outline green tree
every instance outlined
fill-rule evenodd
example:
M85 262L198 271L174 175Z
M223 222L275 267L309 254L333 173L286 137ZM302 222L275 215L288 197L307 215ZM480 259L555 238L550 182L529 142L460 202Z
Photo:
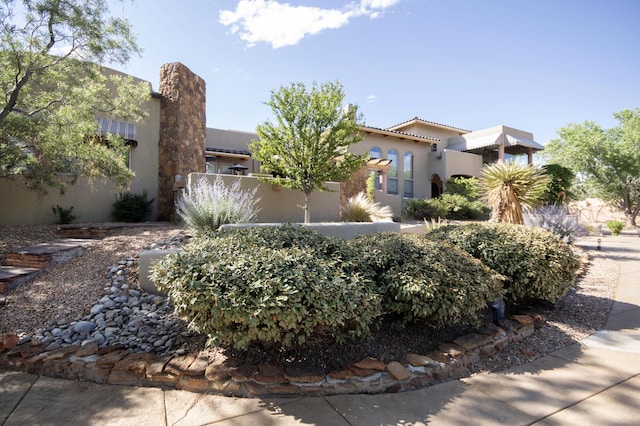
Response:
M515 224L523 224L523 210L534 207L542 201L550 180L549 176L544 174L543 170L532 165L524 165L514 161L504 162L500 161L483 167L479 183L481 193L492 209L491 220L495 222L503 222Z
M542 167L551 180L545 195L545 202L550 205L562 205L571 200L574 196L571 190L572 185L575 178L575 173L569 168L556 164L548 164Z
M451 194L457 194L461 195L466 198L470 201L475 201L479 199L478 186L478 180L474 177L453 177L447 180L446 187L446 193Z
M253 140L249 147L256 159L260 161L264 170L273 174L272 182L294 190L300 190L305 193L305 222L310 222L310 205L311 193L315 190L327 190L325 182L347 180L363 163L366 158L349 152L349 147L363 138L359 130L357 107L342 109L344 94L342 85L337 81L319 85L315 82L309 91L302 82L292 83L288 86L281 86L278 91L272 91L270 101L265 103L271 107L276 120L275 124L268 120L257 126L258 140Z
M613 114L620 124L610 129L604 129L592 121L586 121L581 124L571 124L558 130L558 138L551 140L546 146L542 154L547 159L570 168L576 172L583 185L593 190L594 195L602 199L619 205L624 211L633 226L636 226L636 218L640 210L640 108L632 110L625 110Z
M96 116L135 121L146 115L139 105L151 95L148 83L135 83L133 79L112 72L104 73L101 64L126 64L131 56L140 53L129 25L125 20L108 17L108 2L104 0L0 0L0 84L5 98L0 104L0 178L24 177L29 187L41 191L53 186L63 189L65 184L60 178L60 172L67 176L108 177L123 189L133 175L126 165L126 142L115 135L106 141L96 137L98 129Z

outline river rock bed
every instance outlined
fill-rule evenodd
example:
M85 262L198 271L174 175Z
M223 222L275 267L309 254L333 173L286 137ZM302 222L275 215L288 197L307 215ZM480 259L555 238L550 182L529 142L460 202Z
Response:
M32 345L45 345L48 351L55 350L66 346L96 343L100 348L117 345L136 353L152 353L158 355L184 355L188 349L186 338L193 336L187 329L185 323L173 314L173 308L164 297L147 293L140 289L132 288L127 281L127 271L136 265L136 258L126 258L109 267L106 273L107 286L104 287L104 296L91 308L89 313L75 321L60 319L54 325L47 328L39 328L32 332L17 330L20 344L30 341ZM183 235L179 235L168 240L152 243L149 249L162 249L179 247L187 238Z

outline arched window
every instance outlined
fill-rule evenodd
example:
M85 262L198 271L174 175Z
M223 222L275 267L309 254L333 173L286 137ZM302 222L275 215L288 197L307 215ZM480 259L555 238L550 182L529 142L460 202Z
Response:
M387 194L398 195L398 164L399 156L396 150L393 149L388 151L387 159L390 160L387 183Z
M414 198L413 184L414 180L413 171L413 154L410 152L405 152L403 159L403 192L404 198Z
M382 158L382 153L381 149L377 147L372 147L369 153L370 154L370 158L374 159L375 158L379 159Z

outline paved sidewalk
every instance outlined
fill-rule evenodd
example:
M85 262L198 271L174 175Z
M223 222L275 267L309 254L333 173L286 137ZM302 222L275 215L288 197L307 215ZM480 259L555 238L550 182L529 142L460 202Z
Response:
M285 425L304 424L327 425L414 425L425 424L448 425L530 425L639 425L640 418L640 238L630 233L619 237L603 237L601 250L593 253L617 260L621 268L613 306L603 329L584 340L531 363L499 373L485 374L437 385L417 391L394 394L330 396L326 397L241 399L171 390L102 385L47 378L22 373L0 372L0 425L201 425L210 424L233 425ZM595 249L597 241L593 238L580 241L582 245Z

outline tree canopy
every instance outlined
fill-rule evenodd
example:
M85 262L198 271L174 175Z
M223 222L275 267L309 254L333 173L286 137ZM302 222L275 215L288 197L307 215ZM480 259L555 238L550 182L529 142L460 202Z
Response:
M604 129L592 121L586 121L581 124L571 124L558 130L558 138L551 140L546 146L542 156L570 168L575 171L583 186L589 189L594 196L615 203L621 207L630 220L632 225L636 226L636 218L640 209L640 109L621 111L613 114L620 124L610 129Z
M357 106L343 109L344 92L342 85L337 81L319 85L315 82L309 91L302 82L292 83L288 86L282 86L276 91L272 91L270 101L266 102L271 108L276 120L275 124L268 120L258 125L256 131L260 139L252 141L249 147L255 158L261 162L263 170L274 175L271 181L291 189L300 190L306 194L305 211L305 222L310 222L310 195L315 190L327 190L325 182L347 180L364 163L365 157L349 152L349 146L360 141L363 137L359 130Z
M136 83L133 79L114 72L103 73L102 65L126 64L132 56L140 53L131 29L126 20L110 17L107 0L0 0L0 85L4 97L0 105L0 178L24 177L29 187L43 192L52 185L63 190L67 176L108 177L121 187L126 186L133 174L127 166L126 157L127 148L123 140L114 135L106 141L95 137L98 131L97 117L136 121L146 115L140 106L150 95L149 83ZM60 173L66 174L62 180Z

